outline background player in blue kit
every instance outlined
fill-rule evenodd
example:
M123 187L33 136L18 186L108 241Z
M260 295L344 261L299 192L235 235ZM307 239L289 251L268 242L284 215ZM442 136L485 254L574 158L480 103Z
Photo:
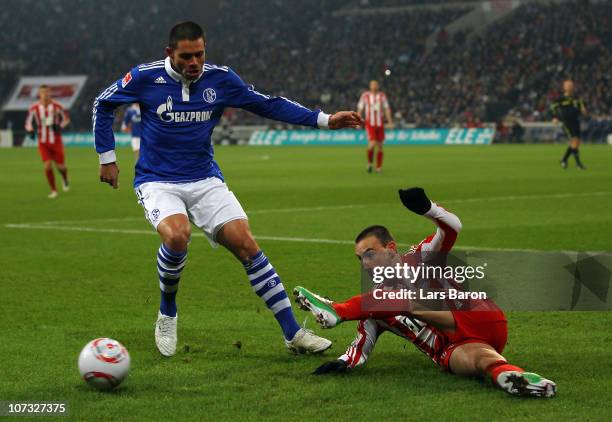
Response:
M122 131L130 133L131 137L131 147L135 154L136 161L138 160L140 147L141 121L140 107L138 103L135 103L126 109L122 123L121 128Z
M363 122L356 112L344 111L329 115L318 110L312 111L286 98L264 95L245 83L228 67L205 63L205 36L200 26L192 22L183 22L171 28L166 59L134 67L122 79L111 85L96 98L93 108L93 126L100 167L100 180L117 188L119 171L114 150L115 144L112 129L114 109L122 104L139 102L142 122L140 157L136 165L134 188L147 218L163 239L156 258L161 292L161 301L155 332L156 345L163 355L170 356L176 353L177 333L177 309L175 299L182 270L186 264L187 248L191 234L191 222L203 231L213 246L218 243L226 247L243 264L252 288L273 313L282 329L287 347L294 352L321 352L331 347L331 342L299 326L281 280L251 234L246 215L237 199L224 182L221 170L213 158L212 132L222 115L225 107L242 108L262 116L289 123L321 128L360 128Z

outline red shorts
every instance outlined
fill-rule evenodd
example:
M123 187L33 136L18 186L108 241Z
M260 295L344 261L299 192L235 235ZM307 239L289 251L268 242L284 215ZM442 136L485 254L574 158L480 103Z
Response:
M500 310L494 311L452 311L456 327L455 331L451 334L446 334L450 343L442 352L440 362L441 366L448 369L452 353L458 347L464 344L473 343L486 343L493 347L498 353L502 353L507 341L507 322L504 313Z
M377 127L366 125L366 132L368 141L384 142L385 136L384 127L382 126Z
M48 161L55 161L57 164L62 165L64 164L64 150L62 142L55 142L54 144L44 143L39 143L38 147L41 158L43 162Z

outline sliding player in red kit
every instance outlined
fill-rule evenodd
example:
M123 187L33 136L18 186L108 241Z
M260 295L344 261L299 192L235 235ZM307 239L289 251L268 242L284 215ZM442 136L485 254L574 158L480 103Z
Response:
M369 84L369 90L362 94L358 103L358 113L364 117L365 122L366 134L368 142L367 154L368 164L367 169L368 173L372 173L372 166L374 157L375 147L378 148L376 159L376 172L382 172L383 154L383 145L385 137L385 127L384 118L386 118L386 124L390 129L393 125L391 115L391 110L386 96L384 92L380 91L378 81L372 80Z
M407 339L442 368L458 375L490 377L495 386L515 396L550 397L556 395L556 384L535 373L527 372L517 366L508 363L502 355L507 339L507 322L504 314L490 299L468 299L449 307L450 310L432 310L421 307L414 301L404 299L395 301L403 306L375 306L381 303L372 291L341 302L334 302L309 291L302 287L296 287L294 294L301 308L312 312L323 328L331 328L344 321L359 320L356 339L337 360L325 363L313 373L320 374L345 372L358 366L365 364L381 334L387 331ZM408 209L429 219L437 226L436 232L411 248L407 255L397 255L397 243L384 226L371 226L362 231L356 238L355 252L358 258L364 261L374 254L390 254L405 262L415 262L430 254L450 252L462 226L457 216L429 200L421 187L399 191L401 201ZM452 280L446 282L456 286Z
M62 177L62 187L65 192L69 191L69 186L67 172L64 159L64 150L62 140L61 131L70 123L70 119L63 106L51 98L50 90L47 85L41 85L39 89L39 101L35 103L29 108L25 124L25 130L33 136L35 124L37 129L38 147L40 155L44 164L44 169L51 191L48 197L52 199L58 197L52 165L53 161Z

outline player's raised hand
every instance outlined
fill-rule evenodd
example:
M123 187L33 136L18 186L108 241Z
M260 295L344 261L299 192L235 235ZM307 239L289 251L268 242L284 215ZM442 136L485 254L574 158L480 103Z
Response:
M105 164L100 165L100 182L107 183L115 189L119 188L118 187L118 179L119 169L116 162Z
M328 125L329 129L336 130L336 129L351 128L358 129L364 126L364 121L358 113L353 111L339 111L330 116Z
M412 211L420 215L423 215L431 209L431 202L427 196L422 188L418 187L413 187L403 190L402 188L398 191L402 204L407 208Z
M335 360L333 361L327 362L322 365L316 369L313 373L315 375L336 374L345 373L348 368L346 363L342 360Z

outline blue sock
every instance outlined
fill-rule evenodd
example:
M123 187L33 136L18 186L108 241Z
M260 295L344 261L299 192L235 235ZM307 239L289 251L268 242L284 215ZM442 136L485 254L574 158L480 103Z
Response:
M291 304L280 279L274 268L272 267L264 253L261 251L249 259L249 263L244 264L245 269L251 285L256 294L265 302L267 307L272 311L284 334L285 339L291 340L300 329L300 327L295 318L291 308Z
M160 312L164 315L174 317L177 315L176 297L181 274L186 262L187 252L176 252L171 250L162 243L158 251L157 258L157 264L161 293Z

